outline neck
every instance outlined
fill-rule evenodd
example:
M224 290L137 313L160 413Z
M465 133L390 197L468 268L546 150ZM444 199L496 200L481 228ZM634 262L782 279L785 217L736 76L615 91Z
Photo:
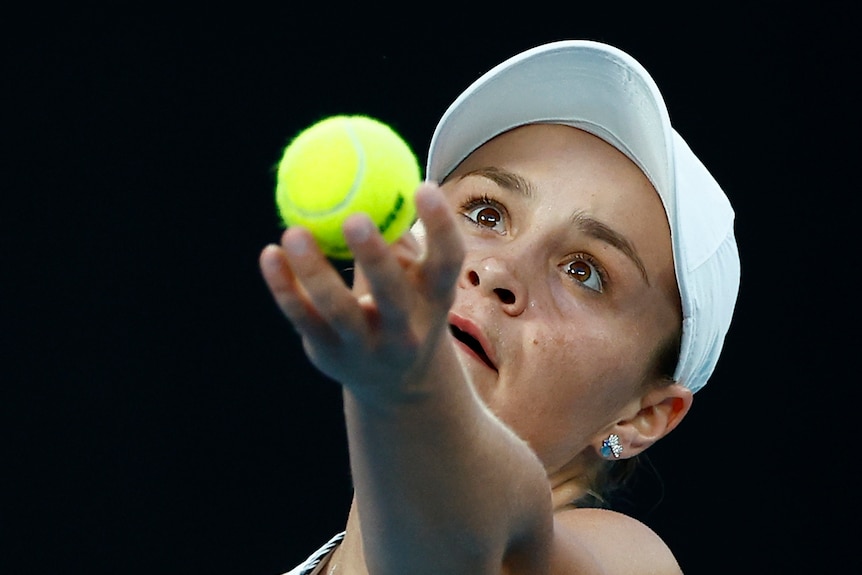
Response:
M552 485L551 491L552 503L554 512L572 507L573 502L587 494L587 490L581 481L578 481L575 477L557 485Z
M334 550L329 559L326 574L331 575L368 575L365 566L359 515L355 497L352 501L348 517L345 536L341 544ZM548 478L551 491L552 503L554 512L572 508L573 502L582 497L588 492L589 479L589 473L585 473L583 469L573 470L578 465L568 465L551 474Z
M555 512L572 506L573 502L586 495L591 487L599 469L584 464L580 457L576 457L566 465L556 471L549 473L548 479L551 490L553 508Z
M345 531L345 536L341 543L330 555L326 571L327 575L367 575L365 565L360 524L355 496L352 501Z

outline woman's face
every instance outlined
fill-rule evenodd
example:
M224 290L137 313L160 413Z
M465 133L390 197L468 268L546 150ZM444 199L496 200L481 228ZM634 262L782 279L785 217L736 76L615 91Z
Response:
M549 473L560 470L619 419L623 408L641 394L645 379L656 376L655 357L660 346L680 328L681 316L673 266L669 228L660 198L642 172L623 154L600 139L576 128L559 125L529 125L504 133L475 151L446 179L443 189L459 216L467 251L450 320L465 367L485 403L538 453Z

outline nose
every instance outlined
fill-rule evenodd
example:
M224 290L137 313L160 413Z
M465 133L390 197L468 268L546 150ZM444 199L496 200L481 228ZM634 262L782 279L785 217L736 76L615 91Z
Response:
M496 299L506 313L512 316L520 315L526 307L527 297L527 290L525 285L512 270L509 262L503 258L493 256L471 262L467 262L462 273L461 284L468 289L479 289L485 295Z

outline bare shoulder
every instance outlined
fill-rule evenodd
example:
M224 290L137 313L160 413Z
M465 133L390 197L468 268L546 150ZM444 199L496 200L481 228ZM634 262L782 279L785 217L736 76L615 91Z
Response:
M604 509L573 509L559 512L555 515L555 535L552 573L563 573L572 566L581 564L585 552L589 554L592 566L597 573L631 574L680 575L681 570L672 552L664 541L651 529L640 521L620 513Z

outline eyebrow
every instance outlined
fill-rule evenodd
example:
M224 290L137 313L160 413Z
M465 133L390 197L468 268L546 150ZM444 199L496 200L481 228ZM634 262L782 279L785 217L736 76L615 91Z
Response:
M530 182L521 176L513 172L495 167L483 167L468 172L461 175L459 179L463 179L470 176L480 176L490 180L499 186L510 191L516 192L528 198L534 197L533 188Z
M627 238L603 222L577 209L572 215L571 220L577 228L588 235L614 247L632 261L639 271L646 284L650 285L649 278L644 264L631 243ZM518 174L496 167L484 167L473 170L462 175L459 180L470 176L480 176L490 180L502 188L521 194L525 197L530 198L534 196L534 186L526 179Z
M645 266L632 245L625 237L604 223L580 211L576 211L571 218L575 225L585 233L603 242L610 244L630 259L638 269L646 284L650 285L649 278Z

